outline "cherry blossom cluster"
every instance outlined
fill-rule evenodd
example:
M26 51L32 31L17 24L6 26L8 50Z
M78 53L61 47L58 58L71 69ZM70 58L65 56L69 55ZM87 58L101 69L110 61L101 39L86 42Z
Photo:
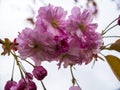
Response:
M26 60L27 58L31 58L35 63L35 66L40 66L43 61L49 61L47 62L57 61L58 63L59 68L60 68L62 63L65 68L69 67L67 66L72 66L77 64L80 65L83 63L87 64L91 62L94 59L92 58L97 58L97 54L99 53L101 49L100 49L103 43L102 36L100 33L96 32L97 26L98 26L97 23L92 23L93 17L93 16L90 10L86 10L88 9L82 11L79 7L73 7L73 9L71 11L71 16L70 14L66 19L67 11L60 7L55 7L49 4L49 5L44 7L40 7L39 11L38 12L37 19L35 23L35 27L33 29L29 28L26 28L19 34L16 42L18 43L18 50L21 59ZM78 90L81 88L78 86L74 86L69 89L71 90ZM36 78L38 76L34 75L34 71L33 74ZM34 70L37 71L37 70L38 69ZM28 81L29 80L25 81L28 82ZM32 84L32 83L33 82L29 83Z
M84 9L86 10L82 10L78 7L74 7L71 11L71 15L68 15L68 17L66 17L67 13L62 7L56 7L49 4L49 5L44 7L40 7L40 8L37 15L35 25L33 29L27 27L21 32L19 34L15 41L11 43L10 41L6 39L6 45L3 44L3 48L4 50L3 54L9 53L10 54L11 53L14 57L20 70L21 75L22 79L17 83L17 82L13 80L13 75L11 79L11 80L8 81L5 86L5 90L37 90L37 87L33 80L33 76L38 80L40 80L43 86L44 90L46 90L42 81L47 75L47 71L46 70L41 64L44 60L50 62L54 61L58 62L58 67L60 68L63 63L64 68L67 68L69 65L71 69L71 73L73 74L72 70L72 66L76 65L76 64L80 65L84 63L88 64L94 59L92 58L97 58L103 44L102 36L100 33L96 32L97 27L97 23L92 23L93 17L93 15L90 10ZM27 62L32 65L34 69L32 73L26 72L18 59L18 58L23 60ZM73 75L72 76L73 86L70 87L69 90L81 90L80 87L77 82ZM27 60L27 58L31 58L34 61L35 65L33 65L29 62ZM11 50L16 51L14 50L18 50L19 56L17 55L13 52L11 52ZM5 43L1 40L0 41L1 43ZM77 86L74 86L76 82ZM24 76L23 74L24 71Z
M62 63L63 63L65 68L69 65L73 65L85 63L86 64L90 63L93 58L96 58L97 54L98 53L99 53L103 42L102 40L102 36L100 33L96 32L96 29L98 25L96 23L92 23L93 17L90 11L91 10L84 10L82 13L79 7L73 7L73 9L71 11L71 16L70 14L66 20L66 17L67 11L64 11L64 9L60 7L55 7L51 5L49 5L45 7L42 7L39 9L37 19L35 23L35 27L33 29L29 28L25 28L19 35L17 39L18 47L18 51L20 55L20 57L24 60L30 57L35 63L35 65L39 65L42 63L40 62L47 61L49 62L54 61L58 61L58 65L60 68L61 64Z
M118 65L119 63L119 58L113 55L105 55L101 53L101 51L106 50L114 50L118 52L120 52L120 39L118 39L114 42L106 45L103 40L105 38L109 38L113 37L120 38L120 36L119 35L115 36L111 35L112 36L106 36L106 33L116 26L120 26L120 16L118 17L109 24L108 25L105 29L103 29L101 33L96 32L98 25L99 24L91 22L93 21L93 11L90 9L86 9L82 10L82 9L76 6L72 8L71 13L70 15L67 15L67 11L65 11L62 7L54 6L50 4L49 5L42 7L38 10L38 14L33 28L29 28L27 27L20 32L19 33L17 39L16 37L14 41L11 41L7 38L3 39L5 40L0 39L0 44L2 44L2 47L3 51L0 55L7 55L5 54L11 55L14 57L14 61L12 71L11 79L7 81L4 87L4 90L36 90L38 89L36 84L33 79L34 78L40 81L42 85L44 90L47 90L43 82L44 79L48 74L47 70L43 67L41 63L45 61L52 62L52 61L56 61L59 69L60 69L62 65L64 68L70 67L70 71L72 78L72 86L70 86L69 90L81 90L81 88L78 83L73 73L73 66L78 65L85 64L89 64L92 60L97 61L98 59L102 60L106 60L115 74L119 81L120 79L120 73L118 69L120 66ZM14 73L15 62L18 67L20 72L21 77L19 81L15 81L14 78ZM22 64L22 61L24 61L31 65L33 68L32 72L30 72L26 71L26 70ZM97 4L93 1L95 0L88 0L88 3L92 2L97 13ZM31 63L28 58L32 59L34 63L34 64ZM114 63L111 62L116 62Z

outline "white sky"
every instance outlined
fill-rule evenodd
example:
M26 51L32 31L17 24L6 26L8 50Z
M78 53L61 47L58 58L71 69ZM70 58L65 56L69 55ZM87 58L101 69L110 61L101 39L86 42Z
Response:
M33 15L31 15L30 7L37 11L40 6L43 6L43 4L36 0L37 1L35 5L33 3L32 5L32 0L1 0L0 3L0 38L2 38L2 39L6 37L10 38L11 40L16 37L17 37L18 33L19 32L26 27L32 27L29 23L25 21L25 18ZM79 83L79 84L83 90L117 90L117 88L120 88L120 84L112 72L110 68L107 63L102 61L97 61L93 69L91 69L92 63L88 65L76 66L76 70L74 70L75 76ZM54 63L43 63L44 67L48 70L48 75L44 80L43 82L45 83L47 90L68 90L71 85L72 85L71 81L71 77L69 69L70 68L66 69L62 68L58 71L57 63L53 62ZM120 14L120 11L118 11L116 10L116 6L114 3L108 2L111 0L97 0L97 1L99 4L99 14L95 21L99 23L98 31L100 32L103 28L104 29L107 24L114 19ZM5 82L11 78L12 65L13 61L13 57L8 57L0 56L0 90L5 90L3 89ZM72 1L74 0L43 0L46 4L50 3L54 5L61 6L66 10L70 10L74 5L77 5ZM118 29L120 28L115 28L109 33L108 34L109 36L112 32L112 34L115 34L120 33ZM18 80L20 79L20 75L18 69L16 69L15 72L15 79ZM28 71L32 71L32 67L25 63L23 63ZM40 82L35 80L36 81L38 86L38 90L42 90L42 88ZM105 52L103 53L108 54L112 53L114 52ZM111 38L110 40L106 40L105 42L111 42ZM1 48L0 47L0 52L2 52ZM18 66L14 67L17 68L17 67Z

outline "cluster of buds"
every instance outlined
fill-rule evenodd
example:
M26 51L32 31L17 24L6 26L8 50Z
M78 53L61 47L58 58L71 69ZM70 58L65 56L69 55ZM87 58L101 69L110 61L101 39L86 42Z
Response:
M34 81L33 80L33 76L38 80L40 80L42 84L43 85L44 85L42 81L47 75L47 73L46 69L42 66L35 66L32 73L33 73L33 74L26 72L25 73L25 77L22 76L22 77L21 81L20 79L18 83L12 79L14 78L12 76L11 80L7 81L6 86L5 84L4 90L37 90L37 87ZM22 73L21 71L21 75L24 75ZM45 86L44 89L45 90Z

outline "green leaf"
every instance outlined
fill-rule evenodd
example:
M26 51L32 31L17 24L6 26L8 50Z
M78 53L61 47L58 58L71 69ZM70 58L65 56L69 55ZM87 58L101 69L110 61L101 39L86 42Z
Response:
M119 39L109 47L109 50L114 50L120 52L120 39Z
M112 70L115 75L120 82L120 59L117 57L112 55L109 55L105 56L105 57Z

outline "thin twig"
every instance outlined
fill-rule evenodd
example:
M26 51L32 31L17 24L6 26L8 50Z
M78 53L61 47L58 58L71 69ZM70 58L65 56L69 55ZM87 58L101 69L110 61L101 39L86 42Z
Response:
M117 20L119 19L119 17L114 20L109 24L108 25L102 32L104 33L107 28L113 23Z
M109 28L105 31L103 31L102 35L103 33L103 35L113 28L119 24L115 24L115 25Z
M41 83L42 85L44 90L47 90L43 82L42 81L41 79Z
M12 71L11 81L13 81L14 69L15 65L15 61L14 59Z
M103 38L112 38L110 37L116 38L120 38L120 36L103 36Z

